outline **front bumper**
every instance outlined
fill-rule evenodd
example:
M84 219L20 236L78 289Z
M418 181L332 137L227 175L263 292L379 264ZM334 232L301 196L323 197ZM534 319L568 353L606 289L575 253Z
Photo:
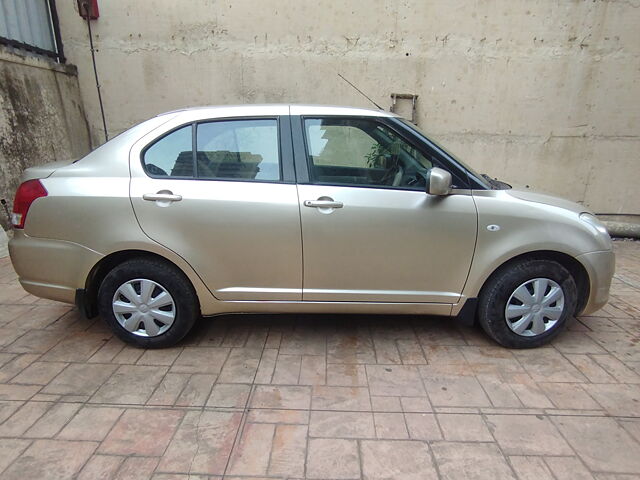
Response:
M88 274L95 264L101 259L103 255L76 243L67 241L32 237L27 235L21 230L16 230L13 237L9 243L9 251L12 263L22 286L26 291L36 296L68 303L74 303L77 289L84 288Z
M613 275L615 271L615 256L612 250L600 251L583 254L576 257L585 268L589 276L590 284L590 292L588 300L581 314L586 315L594 312L600 309L608 302L611 283Z

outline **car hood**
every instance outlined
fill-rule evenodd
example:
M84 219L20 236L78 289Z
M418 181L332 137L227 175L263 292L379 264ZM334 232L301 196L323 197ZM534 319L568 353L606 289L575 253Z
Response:
M562 198L551 195L529 191L512 189L507 191L508 194L518 199L538 203L549 205L572 211L577 213L588 212L589 210L582 205Z

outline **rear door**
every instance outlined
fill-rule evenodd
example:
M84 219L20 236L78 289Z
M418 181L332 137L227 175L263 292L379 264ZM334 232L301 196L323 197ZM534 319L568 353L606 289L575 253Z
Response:
M190 264L217 298L223 300L301 300L302 277L300 220L297 193L293 175L290 123L287 106L271 108L270 114L247 118L214 118L173 125L166 128L163 134L144 139L132 149L130 162L132 175L130 191L132 204L141 227L149 237L180 255Z

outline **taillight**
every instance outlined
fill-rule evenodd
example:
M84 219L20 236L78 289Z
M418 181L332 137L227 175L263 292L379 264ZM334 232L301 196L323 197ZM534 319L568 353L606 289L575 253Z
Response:
M16 193L13 208L11 221L15 229L23 229L25 224L27 213L32 203L38 198L47 196L48 192L39 180L28 180L20 185Z

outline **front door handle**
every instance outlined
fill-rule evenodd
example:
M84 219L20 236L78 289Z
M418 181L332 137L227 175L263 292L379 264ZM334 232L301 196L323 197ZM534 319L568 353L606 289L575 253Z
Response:
M172 202L182 201L182 195L176 195L169 191L159 191L161 192L143 194L143 199L147 201Z
M343 203L338 201L328 200L304 200L304 206L308 207L321 208L343 208Z

